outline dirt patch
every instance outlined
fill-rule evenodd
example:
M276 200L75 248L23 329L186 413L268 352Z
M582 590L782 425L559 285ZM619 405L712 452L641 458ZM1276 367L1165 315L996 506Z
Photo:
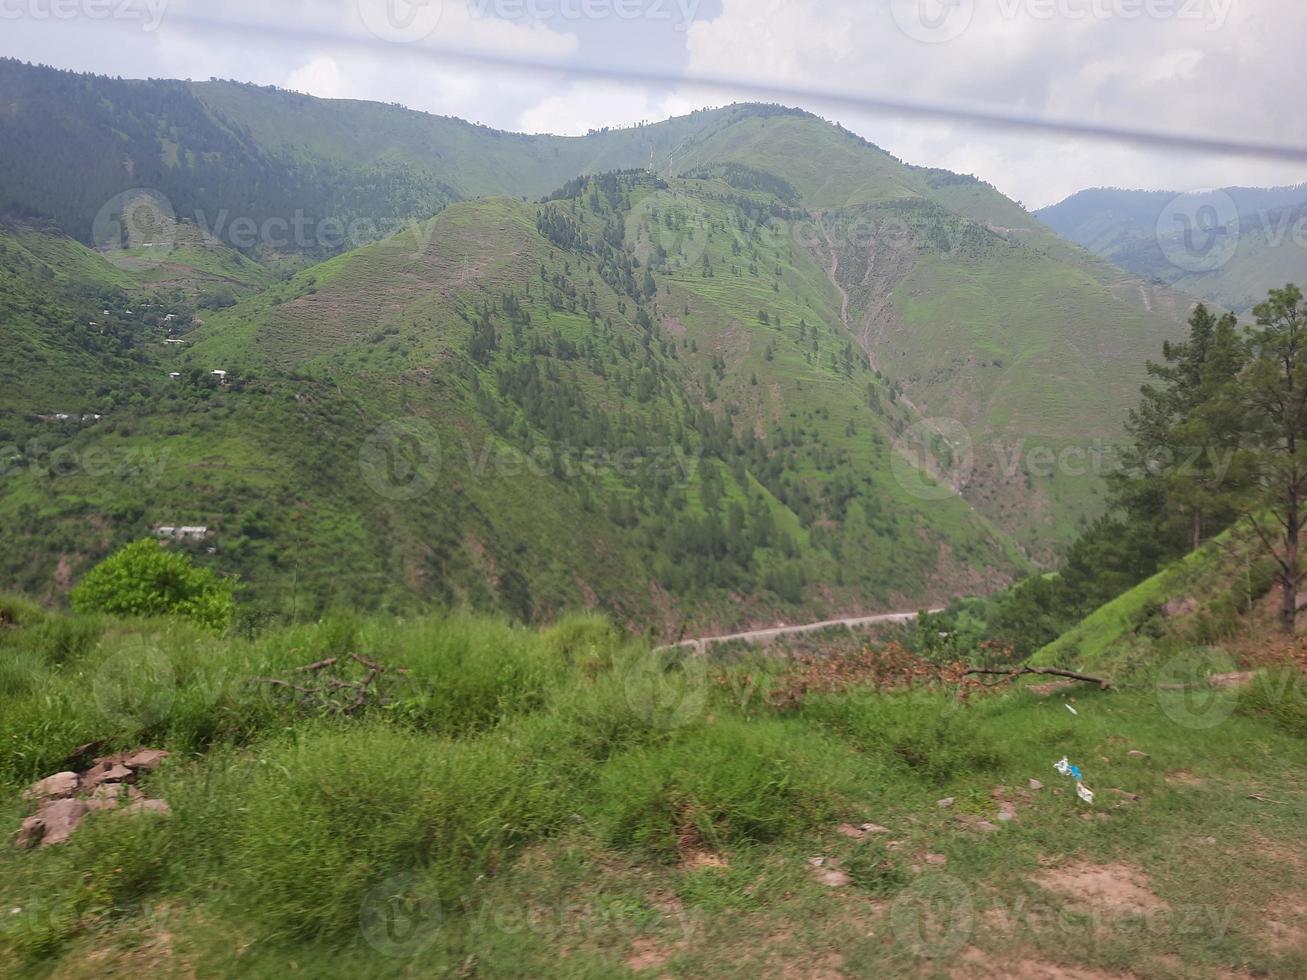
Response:
M844 960L842 954L831 952L823 955L815 961L796 962L792 961L782 964L779 976L787 980L841 980L848 975L843 972Z
M1148 877L1138 868L1122 863L1103 865L1081 863L1068 867L1050 869L1031 879L1039 887L1095 909L1117 915L1138 914L1146 915L1167 908L1167 904L1152 892Z
M1304 870L1304 854L1297 849L1282 842L1274 840L1257 833L1252 833L1248 839L1247 847L1260 857L1275 865L1283 865L1300 870Z
M637 972L654 969L660 966L671 956L671 952L652 939L646 938L637 938L632 945L633 952L626 959L627 968Z
M1307 896L1296 894L1281 897L1266 907L1263 912L1266 930L1262 938L1274 953L1281 954L1299 953L1307 949Z
M975 947L969 947L962 955L960 962L950 969L949 976L955 980L970 980L976 978L1001 978L1005 980L1125 980L1126 974L1112 973L1076 966L1069 966L1032 958L1025 958L1015 961L1008 956L992 954Z
M1200 786L1204 784L1202 779L1185 770L1181 770L1170 773L1167 773L1165 778L1168 783L1173 784L1192 786Z

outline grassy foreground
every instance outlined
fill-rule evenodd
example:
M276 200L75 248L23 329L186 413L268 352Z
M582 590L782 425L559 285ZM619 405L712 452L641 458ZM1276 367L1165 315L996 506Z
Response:
M855 976L1287 976L1307 973L1307 796L1301 784L1307 701L1301 680L1270 672L1244 691L1159 691L1156 675L1140 667L1114 693L1082 688L968 690L895 650L817 665L746 659L725 666L653 651L597 618L573 618L540 632L458 615L412 620L334 619L245 639L217 639L176 622L55 617L19 602L0 603L0 819L9 834L31 809L19 793L31 781L62 769L75 745L105 739L105 751L148 745L173 753L146 788L171 804L171 817L93 813L68 844L27 853L0 847L0 975L41 977L166 976ZM351 715L312 708L265 679L306 677L295 668L352 651L387 666L377 700ZM1087 806L1052 765L1068 755L1096 797ZM889 830L857 839L841 832L871 822ZM890 682L908 671L922 676L911 687Z

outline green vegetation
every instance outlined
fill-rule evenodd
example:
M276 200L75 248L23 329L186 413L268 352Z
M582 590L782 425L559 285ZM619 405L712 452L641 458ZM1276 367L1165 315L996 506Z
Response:
M613 976L640 973L653 950L662 976L755 976L782 967L808 974L835 947L845 972L881 976L947 966L963 955L1107 969L1127 961L1158 975L1202 975L1232 962L1280 976L1304 968L1301 951L1275 944L1258 910L1295 887L1294 872L1271 855L1300 848L1307 801L1290 764L1302 754L1302 713L1267 687L1241 698L1219 730L1192 730L1159 709L1150 684L1113 693L1077 692L1078 716L1024 688L958 698L953 683L920 671L913 690L878 689L852 676L811 689L791 667L763 657L723 667L661 655L594 618L572 618L539 633L463 616L408 620L346 618L223 641L182 621L51 616L18 601L0 604L0 817L14 827L25 810L17 788L61 768L73 746L100 739L103 752L152 744L172 754L141 788L170 805L171 817L92 813L65 846L0 854L0 966L8 976L87 976L136 969L266 977L291 968L321 976L437 975L473 964L481 975ZM1136 927L992 930L978 925L1035 902L1051 915L1073 915L1082 895L1035 885L1047 867L1084 863L1143 868L1150 892L1171 909L1214 906L1230 916L1195 931L1191 918L1155 912ZM354 652L389 669L359 712L341 714L262 679L308 676L296 668ZM923 949L914 910L931 887L962 887L972 919L938 946ZM1050 766L1063 753L1080 762L1099 796L1093 821ZM1014 806L1018 819L988 834L967 823L993 817L1000 800ZM819 882L812 856L847 871L850 884L835 890ZM835 829L871 820L892 830L854 841ZM385 929L391 900L409 913ZM1125 802L1110 787L1142 794L1142 802Z
M80 613L108 613L122 615L152 616L173 613L220 633L230 625L233 613L231 586L221 581L208 569L197 568L185 554L167 551L159 540L146 539L127 546L90 570L70 593L71 606Z

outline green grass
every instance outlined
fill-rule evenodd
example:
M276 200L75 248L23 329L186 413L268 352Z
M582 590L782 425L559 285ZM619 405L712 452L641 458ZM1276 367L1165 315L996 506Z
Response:
M1216 729L1187 729L1146 690L1071 692L1078 714L1018 687L960 702L946 689L834 691L774 710L765 701L784 664L747 658L731 666L674 664L592 616L534 632L464 615L403 621L344 616L246 639L206 637L179 623L57 617L8 601L0 641L0 820L14 824L27 809L17 790L57 768L73 744L107 736L107 748L161 745L173 754L143 788L170 801L173 816L155 820L93 815L67 846L0 856L0 924L0 966L8 976L90 976L143 970L262 977L292 969L323 977L429 975L474 968L483 975L627 976L652 952L661 976L759 976L782 970L813 972L838 948L840 971L855 975L925 975L964 967L961 955L1106 970L1130 967L1160 976L1209 976L1228 966L1285 976L1305 967L1300 953L1278 944L1261 911L1294 895L1294 871L1276 855L1302 849L1307 797L1291 775L1304 738L1301 685L1255 687ZM387 690L392 700L345 719L304 710L253 681L350 650L409 671ZM1042 872L1081 863L1138 868L1165 909L1147 919L1081 909L1076 898L1036 886ZM961 889L975 918L960 939L922 950L914 912L931 889ZM124 655L167 662L144 693L139 668L131 711L107 695L106 668ZM1064 754L1080 765L1099 798L1088 809L1051 765ZM995 819L998 798L1015 804L1018 821L979 835L957 817ZM851 878L840 890L819 884L808 858L835 860ZM892 833L851 841L835 825L870 820ZM415 930L384 928L391 900L415 913ZM1111 790L1141 794L1131 804Z
M1218 642L1239 627L1235 614L1246 610L1271 587L1269 559L1252 538L1251 530L1241 525L1225 533L1102 606L1031 658L1034 663L1087 669L1129 668L1152 659L1154 645L1200 646ZM1163 607L1171 601L1192 603L1180 618L1170 623L1163 614Z

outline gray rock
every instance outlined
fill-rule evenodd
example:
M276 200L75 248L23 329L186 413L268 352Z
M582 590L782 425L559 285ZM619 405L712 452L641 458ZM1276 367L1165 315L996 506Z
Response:
M940 808L947 808L952 806L955 802L955 798L951 797L944 798L937 801L937 806Z

